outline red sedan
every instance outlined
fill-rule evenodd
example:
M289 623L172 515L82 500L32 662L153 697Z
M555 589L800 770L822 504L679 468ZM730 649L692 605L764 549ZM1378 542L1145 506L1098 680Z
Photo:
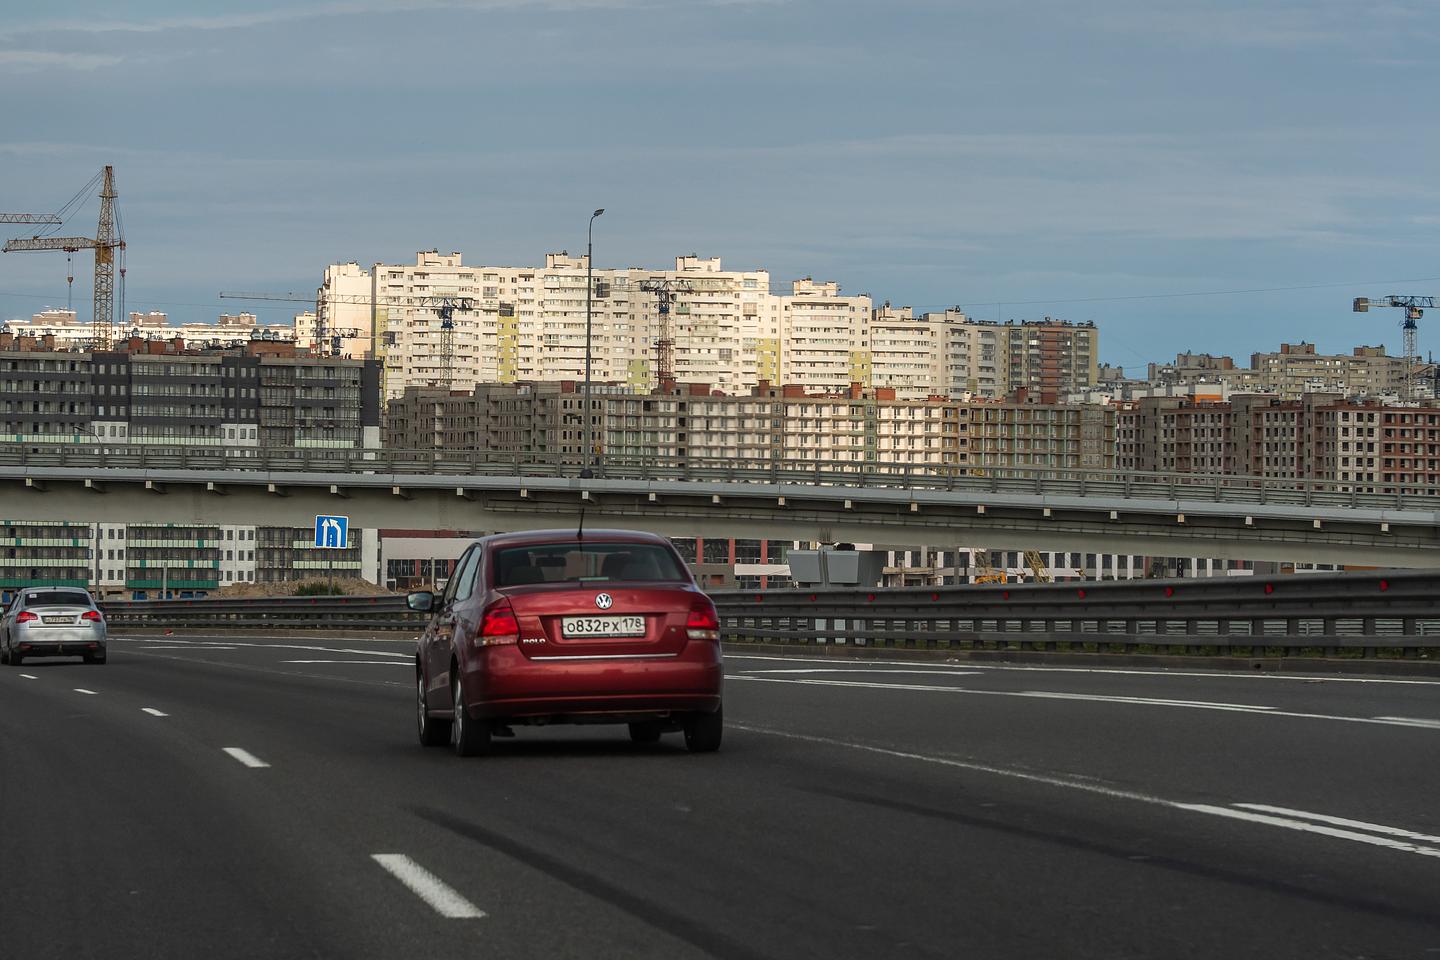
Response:
M433 614L419 640L416 661L418 732L423 745L449 744L462 756L486 753L494 736L510 736L514 726L560 723L626 723L635 742L655 742L665 732L681 730L690 751L715 751L722 739L722 662L717 614L670 543L660 536L632 531L568 529L497 535L479 539L465 551L443 593L421 592L409 595L410 608Z

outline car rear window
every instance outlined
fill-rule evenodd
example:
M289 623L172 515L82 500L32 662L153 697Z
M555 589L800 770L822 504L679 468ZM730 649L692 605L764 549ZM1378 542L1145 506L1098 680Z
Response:
M496 586L504 587L536 583L658 581L687 581L688 577L679 561L669 550L655 544L590 542L585 541L497 549L494 564Z
M89 606L91 601L88 595L74 591L56 590L27 594L24 603L25 607L54 606Z

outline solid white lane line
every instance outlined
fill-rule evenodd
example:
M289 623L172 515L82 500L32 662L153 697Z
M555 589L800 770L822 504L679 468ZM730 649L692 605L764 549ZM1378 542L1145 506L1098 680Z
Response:
M154 717L166 717L170 715L157 709L150 707L143 707L142 711Z
M1375 720L1388 722L1393 724L1411 726L1430 729L1440 729L1440 720L1420 718L1412 718L1388 716L1374 718Z
M222 750L234 759L246 766L252 768L266 768L270 766L266 761L261 760L242 748L234 747L226 747Z
M371 858L439 914L447 918L462 919L482 918L487 915L456 891L409 857L402 854L373 854Z
M1033 666L949 661L958 668L982 672L1025 672L1048 673L1104 674L1188 678L1234 679L1254 682L1275 681L1408 685L1425 685L1440 686L1440 680L1342 676L1327 674L1281 674L1270 672L1257 673L1234 671L1192 671L1173 669L1139 669L1098 666L1094 667ZM835 658L774 656L734 653L726 651L725 660L750 660L791 663L836 663ZM847 662L859 665L876 666L887 665L914 666L915 660L902 660L856 659Z
M27 674L20 674L19 676L25 679L32 680L36 680L39 678L35 676Z
M1190 701L1037 691L1000 691L951 686L837 680L745 675L726 676L727 681L744 681L928 692L939 692L978 696L1013 697L1032 699L1047 699L1143 706L1154 706L1244 713L1261 716L1319 720L1440 730L1440 723L1433 727L1400 718L1375 718L1288 711L1265 705L1250 705L1200 701Z
M278 662L290 664L358 664L399 666L406 667L411 666L410 661L394 660L353 660L321 659L309 660L301 659L299 660L282 660Z
M1369 844L1428 857L1440 857L1440 849L1418 846L1372 835L1222 806L1181 802L1153 795L992 765L944 757L890 749L871 745L732 722L728 725L734 729L785 739L850 749L882 756L915 761L1076 791L1116 799L1126 800L1190 812L1239 820Z
M215 641L166 638L147 638L143 640L136 638L130 642L147 643L157 648L165 647L194 650L251 648L277 650L290 650L317 653L342 654L372 657L394 657L412 661L414 657L413 650L408 652L394 652L370 649L337 648L310 644L245 642L237 640L225 640L216 645Z
M1385 825L1322 814L1290 808L1254 803L1236 803L1235 807L1305 820L1310 820L1337 826L1435 844L1440 844L1440 836L1429 835Z
M141 646L136 648L140 650L192 650L197 651L220 650L232 650L237 649L233 646L225 645L175 645L161 645Z
M83 688L74 688L75 692L86 695L98 695L96 691L91 690Z
M1180 809L1304 832L1378 846L1427 857L1440 858L1440 849L1407 843L1378 836L1280 817L1248 812L1243 810L1204 804L1190 804L1176 803L1172 805Z
M1021 691L1020 695L1037 698L1144 704L1258 712L1269 712L1276 708L1264 705L1239 704L1205 701L1199 701L1158 698L1042 691Z
M925 675L962 677L978 675L978 671L968 670L928 669L895 669L809 668L804 669L780 669L748 670L747 675L794 674L815 674L824 673L837 674L912 675L918 674Z

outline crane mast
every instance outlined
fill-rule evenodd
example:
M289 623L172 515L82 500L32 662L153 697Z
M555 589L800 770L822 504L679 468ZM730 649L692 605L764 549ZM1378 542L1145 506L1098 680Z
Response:
M1353 312L1362 313L1368 312L1371 307L1391 307L1405 310L1404 318L1401 323L1403 360L1405 365L1405 379L1402 398L1407 401L1412 400L1414 373L1414 367L1418 360L1418 322L1423 316L1423 310L1436 308L1436 298L1427 296L1403 296L1391 295L1383 298L1373 299L1362 297L1354 298L1352 306Z
M82 249L93 249L95 253L91 350L106 350L110 348L114 317L114 293L116 249L123 251L125 243L116 226L114 173L112 166L106 165L103 171L100 212L95 238L39 236L9 240L3 247L3 252L58 250L73 253ZM10 223L57 224L63 222L60 217L50 214L0 214L0 222Z
M672 278L651 278L642 282L641 289L656 295L659 326L656 349L657 386L664 387L675 380L674 361L674 349L675 343L671 321L671 307L679 293L693 293L693 287L688 280Z

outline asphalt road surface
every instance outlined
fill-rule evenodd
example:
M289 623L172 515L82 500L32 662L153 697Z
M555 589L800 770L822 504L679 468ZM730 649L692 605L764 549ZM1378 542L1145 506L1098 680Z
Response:
M400 641L114 637L107 666L45 661L0 668L0 954L7 958L628 958L1357 958L1440 957L1440 682L1413 679L1284 677L1164 671L834 662L730 655L725 746L717 755L688 755L676 734L651 747L631 745L622 727L521 729L492 756L467 760L418 745L413 731L411 645Z

